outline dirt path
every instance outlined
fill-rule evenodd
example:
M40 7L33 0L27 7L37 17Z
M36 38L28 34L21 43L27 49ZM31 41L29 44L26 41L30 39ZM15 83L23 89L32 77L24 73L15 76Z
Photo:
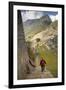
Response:
M31 79L42 78L53 78L53 76L50 71L46 69L42 72L41 73L40 67L39 67L35 68L35 69L32 73L27 75L27 79Z

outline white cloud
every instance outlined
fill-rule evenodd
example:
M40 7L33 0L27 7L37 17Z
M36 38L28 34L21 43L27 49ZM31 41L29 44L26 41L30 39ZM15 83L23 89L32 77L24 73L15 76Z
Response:
M51 15L50 16L51 20L53 21L58 20L58 15L55 16Z
M37 11L39 12L35 11L22 11L21 13L23 21L24 22L29 19L37 19L43 16L44 14L44 12ZM58 15L49 15L52 21L54 21L58 19Z
M21 13L22 17L22 18L24 22L29 19L35 19L40 18L43 14L44 13L33 11L25 11L27 12L23 12Z

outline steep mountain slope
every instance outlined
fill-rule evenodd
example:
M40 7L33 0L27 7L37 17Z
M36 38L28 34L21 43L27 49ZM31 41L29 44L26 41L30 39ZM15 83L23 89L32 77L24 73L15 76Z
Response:
M40 32L45 30L51 23L52 22L49 16L47 15L40 18L41 19L37 19L27 20L25 23L24 21L23 27L24 25L24 30L26 38L31 38L36 34Z
M36 53L38 51L40 57L44 58L46 60L47 64L47 69L52 73L54 77L57 77L57 65L58 67L57 63L58 59L57 58L57 43L58 39L57 41L58 33L58 21L57 20L53 22L50 22L49 24L49 18L47 21L47 18L42 17L39 19L37 20L39 21L35 20L31 20L33 21L28 20L24 26L25 38L27 43L31 43L26 46L30 47L28 48L29 52L31 49L31 53L30 51L29 55L31 59L31 60L35 61L36 59L35 55L36 57L36 55L33 54L33 49L34 47ZM39 60L38 61L39 63Z
M52 47L55 48L57 47L57 31L58 27L57 23L59 22L55 21L54 22L53 21L47 29L40 32L35 35L31 38L32 45L35 46L37 45L36 40L38 37L40 40L40 44L41 42L40 46L41 45L44 44L49 50L51 46L52 49Z

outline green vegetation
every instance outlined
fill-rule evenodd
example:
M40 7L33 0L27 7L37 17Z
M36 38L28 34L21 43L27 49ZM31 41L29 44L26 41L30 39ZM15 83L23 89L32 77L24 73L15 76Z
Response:
M34 49L38 49L38 50L40 57L41 57L45 60L47 64L46 65L47 69L52 73L54 77L57 77L57 70L58 66L58 62L57 58L58 60L57 55L57 50L51 49L49 50L45 47L47 46L41 45L43 46L38 46ZM29 56L31 59L32 60L36 61L35 60L35 55L32 50L28 47L28 50Z
M31 60L35 61L35 52L38 52L37 51L37 49L41 58L45 59L45 60L47 64L46 63L47 70L49 70L55 78L56 76L57 78L58 72L58 63L57 48L57 31L58 27L57 29L58 25L58 21L51 22L48 18L47 24L46 21L43 21L46 19L44 18L45 19L40 19L40 21L39 23L36 19L34 23L34 20L30 26L29 24L24 26L25 37L26 39L28 51L29 56ZM31 43L34 42L30 40L36 35L36 38L33 40L37 42L32 44L34 45L35 43L36 45L36 46L35 48L34 46L35 50L36 51L34 52L33 52ZM41 33L40 32L44 31L47 30L47 32L39 34L41 35L38 36L40 36L44 35L44 37L43 38L37 37L37 33ZM38 44L41 43L41 46ZM48 25L49 20L50 22ZM45 37L46 40L44 40ZM48 31L47 29L48 27ZM47 45L48 47L46 47ZM49 49L47 48L49 47ZM47 38L49 39L46 39Z
M46 49L45 45L44 47L42 46L40 47L39 48L39 52L41 56L41 58L42 56L44 60L45 59L47 63L47 69L52 73L54 77L57 77L57 66L58 68L57 63L58 63L57 60L58 62L57 58L57 54L54 53L57 53L53 50L50 50Z

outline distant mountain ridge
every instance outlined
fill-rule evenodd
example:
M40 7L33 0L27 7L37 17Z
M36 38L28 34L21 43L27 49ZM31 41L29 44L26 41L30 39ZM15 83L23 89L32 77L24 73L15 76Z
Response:
M51 18L47 15L43 16L41 18L37 19L30 19L23 23L25 35L27 35L30 37L31 36L32 36L38 33L39 32L40 32L46 29L52 22ZM29 36L29 35L30 33L32 35Z
M44 15L46 16L43 16L38 19L29 19L23 23L25 24L23 25L29 25L40 22L42 23L46 23L49 24L53 21L51 19L48 15Z
M36 46L37 42L36 44L35 42L38 37L43 43L40 44L44 44L48 49L52 48L56 49L57 47L57 35L58 31L57 33L58 27L58 21L56 20L52 22L51 18L47 15L46 16L42 16L40 19L36 19L28 20L25 22L24 23L24 28L26 41L31 41L32 42L32 46Z

